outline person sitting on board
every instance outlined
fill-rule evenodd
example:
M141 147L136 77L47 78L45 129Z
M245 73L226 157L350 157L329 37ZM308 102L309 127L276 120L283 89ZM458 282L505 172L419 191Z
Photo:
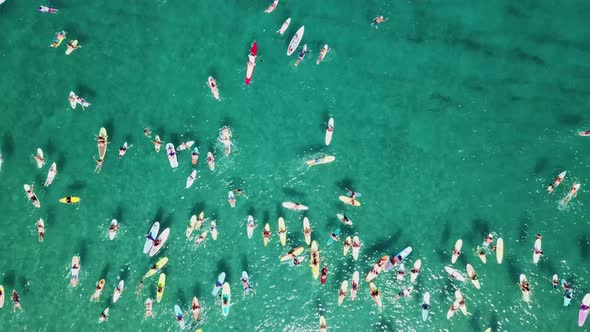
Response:
M270 231L264 230L263 233L263 237L268 238L272 235L271 234Z
M361 193L357 192L355 192L347 188L344 189L347 191L346 196L353 198L353 199L357 197L361 197L362 195ZM332 130L330 131L333 131L333 127Z
M109 231L117 231L119 229L119 225L117 224L111 224L109 227Z
M526 291L526 292L530 291L530 286L528 282L529 281L525 281L521 283L520 287L522 291Z
M411 269L411 273L420 273L421 269L413 268Z
M380 290L379 290L375 288L373 289L371 289L371 295L372 297L376 297L380 295L381 294Z
M352 284L352 290L356 290L354 291L358 290L358 283L354 282Z
M453 247L452 254L455 255L460 255L461 253L461 251L457 250L454 248Z
M162 240L158 238L158 239L153 240L153 246L158 246L161 242Z
M327 265L324 265L321 272L321 280L322 284L324 284L327 278L327 276L328 270Z
M38 227L39 239L42 240L44 239L44 233L45 235L44 227L39 223L38 222L37 227Z
M384 22L388 20L389 19L384 18L383 16L379 16L379 17L374 18L371 23L371 25L372 25L377 29L379 24Z
M248 61L251 65L255 65L256 61L256 55L255 55L252 53L251 52L248 56Z
M472 280L478 280L478 275L475 271L473 274L468 277Z
M425 303L422 304L422 309L425 310L429 310L431 306L429 304Z

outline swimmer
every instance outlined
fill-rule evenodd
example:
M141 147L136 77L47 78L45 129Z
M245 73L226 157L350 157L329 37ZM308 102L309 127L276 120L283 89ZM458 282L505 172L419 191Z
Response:
M141 295L142 290L144 283L144 278L142 277L140 281L138 286L138 290L136 292L138 299Z
M57 9L50 7L45 6L41 6L38 8L38 12L42 13L46 13L57 14L59 11Z
M328 270L327 265L324 265L321 272L321 283L324 284L325 284L327 278Z
M39 242L43 242L44 238L45 231L44 226L44 224L42 219L39 219L39 220L37 223L38 234L38 238Z
M144 134L146 137L151 138L151 130L148 128L144 128Z
M95 159L96 164L97 164L95 169L94 171L95 173L99 173L101 171L103 163L103 159Z
M371 25L372 25L377 29L379 24L380 24L388 20L389 19L382 17L384 16L378 16L372 20Z

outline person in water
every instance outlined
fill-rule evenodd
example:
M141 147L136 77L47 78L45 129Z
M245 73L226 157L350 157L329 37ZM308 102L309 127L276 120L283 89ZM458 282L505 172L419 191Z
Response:
M97 164L97 165L94 172L97 173L99 173L101 171L103 163L103 159L99 159L95 160Z
M21 307L20 299L18 293L14 290L13 289L12 297L12 301L14 305L13 311L17 311L15 310L18 309L22 310L22 305Z
M151 138L151 130L148 128L144 128L144 134L146 137Z
M375 27L377 29L379 24L380 24L388 20L382 16L378 16L372 20L371 25Z

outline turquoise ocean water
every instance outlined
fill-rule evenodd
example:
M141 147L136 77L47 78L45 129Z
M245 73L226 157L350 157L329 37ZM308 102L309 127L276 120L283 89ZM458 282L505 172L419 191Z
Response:
M577 309L584 293L590 291L588 198L590 141L575 133L589 128L590 34L586 22L590 4L586 1L342 1L282 0L272 14L262 12L272 1L51 1L59 15L36 13L39 2L9 0L0 7L0 29L5 35L0 51L0 150L5 160L0 175L0 282L8 292L19 291L23 312L13 313L9 297L0 313L0 331L58 331L77 330L146 331L179 330L172 313L175 303L183 307L189 330L218 331L317 331L319 314L325 315L330 331L481 331L490 326L495 331L577 331ZM362 279L381 255L392 255L409 244L414 249L406 268L420 257L423 268L411 297L393 302L394 295L410 284L409 277L399 283L392 272L380 275L374 283L383 291L383 311L378 311L363 280L356 300L337 305L338 286L358 269ZM141 254L145 234L155 220L172 229L169 241L158 257L168 256L167 285L162 303L154 304L155 319L144 319L144 299L155 296L156 276L146 280L141 298L134 296L140 278L157 259ZM295 268L279 264L278 256L303 243L302 216L310 220L329 274L325 286L312 278L308 264ZM196 168L200 176L191 190L183 187L192 168L188 151L179 152L180 168L171 169L162 150L158 155L141 131L148 126L166 142L196 141L203 154ZM219 238L197 249L185 236L186 221L201 210L218 224ZM463 253L455 267L462 270L470 262L480 274L481 290L449 280L443 268L450 264L450 250L457 239L464 240ZM499 266L490 255L484 266L474 252L489 231L505 239L505 262ZM331 231L339 227L345 235L359 235L363 246L358 262L342 255L342 244L325 245ZM233 302L229 316L221 316L220 303L210 293L217 275L224 270L232 288ZM297 69L285 52L292 34L305 24L304 41L313 51ZM102 126L108 130L110 143L102 173L94 175L97 133ZM550 277L555 273L572 281L575 292L571 307L562 307L562 291L551 288ZM260 57L251 86L243 85L248 49L253 39L258 42ZM84 47L65 57L65 42L58 50L47 47L61 29ZM469 313L445 319L456 289L463 291ZM363 193L361 208L344 206L337 200L347 186ZM227 159L216 137L225 124L233 130L234 149ZM69 264L73 255L81 256L80 286L69 288ZM523 303L517 284L519 273L526 273L532 286L532 303ZM71 89L93 104L85 111L69 109L67 97ZM557 204L575 181L582 183L580 194L563 210ZM536 233L542 233L544 256L538 265L532 264L531 251ZM563 184L551 196L545 193L546 186L562 169L569 172ZM276 233L278 216L284 216L288 230L288 246L280 246ZM22 189L24 183L33 183L42 206L35 210ZM423 292L432 293L432 310L427 322L420 321ZM99 304L89 302L95 283L103 277L108 281ZM308 168L304 161L327 154L336 156L335 163ZM243 297L240 274L248 270L256 295ZM329 148L324 145L324 126L330 116L335 118L334 138ZM227 202L227 191L239 187L247 193L232 210ZM283 209L279 203L296 200L311 207L305 214ZM213 99L205 81L210 74L218 80L222 102ZM188 311L192 297L197 295L204 310L196 323ZM56 161L59 173L51 187L43 188L48 166ZM117 304L110 303L114 287L121 277L128 286ZM114 241L108 241L107 231L111 218L118 219L122 228ZM252 214L259 225L252 239L246 238L246 215ZM42 147L48 164L39 170L30 155ZM210 173L203 157L209 149L217 155L217 169ZM35 222L44 218L47 233L43 244L37 241ZM263 247L261 230L268 221L274 234L268 247ZM333 49L320 66L314 63L324 42ZM78 195L83 201L75 206L59 204L59 197ZM390 18L378 30L368 24L377 14ZM117 148L125 141L133 145L122 160L117 160ZM355 225L341 225L334 215L345 211ZM292 24L283 38L274 32L291 16ZM98 316L106 306L110 307L110 321L98 325Z

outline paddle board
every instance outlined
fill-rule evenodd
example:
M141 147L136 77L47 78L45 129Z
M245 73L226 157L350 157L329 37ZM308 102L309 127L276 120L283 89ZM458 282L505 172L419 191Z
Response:
M266 247L269 241L271 235L270 231L270 227L268 223L267 223L264 228L263 233L263 238L264 246Z
M334 237L337 238L340 234L340 229L337 229L333 232L332 232L327 242L327 245L331 245L333 244L335 240Z
M536 265L542 255L542 250L541 243L542 245L541 239L536 239L534 244L533 253L533 261Z
M317 243L315 240L311 242L310 261L310 266L312 271L313 279L317 279L319 275L320 257Z
M229 191L228 194L228 201L230 205L230 207L234 208L236 203L236 201L235 196L233 191Z
M349 281L345 280L341 283L341 286L339 292L338 301L338 305L341 305L343 301L347 294L348 286L348 282Z
M324 44L324 45L321 50L318 58L316 62L316 64L320 64L322 62L329 51L330 50L328 46L328 44ZM328 143L325 145L329 145Z
M217 240L218 234L217 225L216 227L216 222L213 220L212 219L210 226L210 232L213 240Z
M160 272L163 267L167 264L168 260L168 258L166 257L164 257L159 260L158 260L156 264L150 267L150 269L143 277L143 279L146 279L159 272Z
M425 292L423 296L422 313L422 320L425 321L427 320L428 315L430 308L430 294L429 292Z
M358 257L360 249L360 241L357 235L353 237L352 248L352 256L355 261L358 260Z
M450 278L455 279L461 282L463 282L465 281L465 277L458 271L448 266L444 268L447 273L449 274Z
M410 272L411 272L411 282L415 282L420 272L421 268L421 260L419 259L417 259L414 264L413 267Z
M523 300L526 302L530 302L530 289L529 291L523 290L521 289L523 296ZM526 276L524 274L520 274L519 281L520 279L520 284L518 285L522 286L523 284L523 283L527 282Z
M169 161L171 168L177 168L178 166L177 154L174 145L171 143L167 143L169 144L166 144L167 157Z
M251 46L249 55L248 56L246 75L245 80L245 85L249 85L251 82L256 64L257 52L257 45L256 41L254 41Z
M356 297L357 292L360 285L359 282L360 278L358 270L353 273L351 287L351 300L354 300Z
M225 282L222 287L222 312L223 316L227 316L229 312L231 300L231 292L229 284Z
M146 254L149 252L153 245L153 240L156 239L159 231L160 226L159 222L155 222L146 236L146 239L143 250L143 253Z
M72 90L69 94L68 100L72 109L75 109L77 104L77 99L78 97Z
M162 272L159 276L158 282L157 285L157 291L156 302L159 303L160 303L164 293L166 282L166 275L163 273Z
M35 194L32 187L25 183L23 187L26 193L28 198L34 206L36 208L40 208L40 202L38 198Z
M480 283L478 279L478 276L473 267L471 264L467 264L466 267L467 275L468 277L471 281L474 286L478 289L480 289Z
M453 248L452 254L451 261L453 264L457 261L458 258L461 253L462 244L462 240L460 239L458 240L457 240Z
M80 202L80 197L70 196L59 199L60 204L61 203L68 204L75 204ZM69 197L69 201L68 203L68 199Z
M110 226L108 230L108 234L109 240L113 240L115 237L117 233L119 227L118 222L116 219L112 219Z
M370 282L376 278L383 270L389 260L389 256L385 255L387 256L382 256L379 261L376 262L371 270L370 270L365 279L366 282Z
M223 272L219 274L216 280L212 293L213 296L217 296L223 285L225 280L226 275L225 272Z
M280 240L281 245L284 246L286 245L286 233L287 231L284 220L282 217L279 217L278 222L278 232Z
M301 41L304 34L304 26L301 26L292 38L288 47L287 54L289 56L296 50Z
M184 330L185 328L185 323L183 317L182 311L179 305L175 305L174 307L174 311L177 321L178 322L181 329Z
M339 200L343 202L345 204L355 206L361 206L361 202L355 199L354 200L350 197L341 195L340 197L339 195Z
M323 315L320 315L319 324L320 332L326 332L327 330L327 325L326 320Z
M197 176L197 170L193 170L189 176L188 177L186 181L185 189L186 189L190 188L193 184Z
M411 246L408 246L404 248L394 256L392 256L390 260L387 264L385 268L385 272L390 270L395 266L401 263L411 254L412 250L413 250Z
M253 235L253 231L256 226L254 220L253 216L249 215L248 217L247 224L247 235L249 239L251 239Z
M302 247L297 247L291 250L286 254L281 257L280 256L280 261L285 261L292 260L293 257L296 257L300 255L304 250L304 248Z
M583 297L582 303L580 306L579 314L578 319L578 323L579 327L583 326L587 318L590 305L590 292Z
M311 241L311 236L312 228L311 230L309 219L306 217L304 217L303 220L303 232L306 244L309 245L310 245Z
M168 238L170 233L170 229L166 227L160 234L157 239L160 243L157 245L153 245L150 250L149 252L149 256L151 257L155 255L156 255L166 242Z
M0 286L0 307L1 309L4 305L5 295L5 291L3 286L1 284Z
M100 128L97 140L98 142L98 152L99 158L100 160L104 160L104 159L106 152L108 142L108 138L106 129L103 127L101 128ZM103 141L104 139L104 142L100 142Z
M352 240L350 236L348 236L343 243L343 256L346 256L348 253L349 249L350 249L352 244Z
M282 205L285 208L292 210L299 211L303 211L308 210L308 207L304 205L298 203L288 202L283 202Z
M78 256L73 256L71 263L71 277L70 284L72 287L76 287L78 282L79 272L81 267L80 260Z
M199 319L198 318L200 314L200 307L199 302L197 297L193 297L192 301L191 310L193 314L193 318L195 321Z
M497 239L496 248L496 253L497 263L500 264L501 264L503 259L504 245L502 237Z
M282 36L284 33L288 28L290 24L291 20L290 16L282 25L281 27L277 32Z
M318 159L309 160L306 162L309 167L310 165L310 167L314 165L324 164L332 162L336 159L334 156L324 156L326 157L316 158Z
M347 225L351 225L353 224L351 220L349 218L342 214L336 214L337 217L343 224Z
M57 174L57 169L55 161L51 166L48 172L48 173L44 186L47 187L52 183L54 179L56 174Z
M380 309L382 308L382 304L379 291L376 287L371 281L369 284L371 295L373 299L379 308Z
M334 127L334 119L332 118L330 118L326 129L325 138L325 143L327 146L330 145L332 138ZM318 59L318 65L321 60ZM345 196L340 196L343 197L347 197Z
M122 280L121 279L115 288L113 296L113 303L116 303L122 294L122 293L124 289L124 281Z

